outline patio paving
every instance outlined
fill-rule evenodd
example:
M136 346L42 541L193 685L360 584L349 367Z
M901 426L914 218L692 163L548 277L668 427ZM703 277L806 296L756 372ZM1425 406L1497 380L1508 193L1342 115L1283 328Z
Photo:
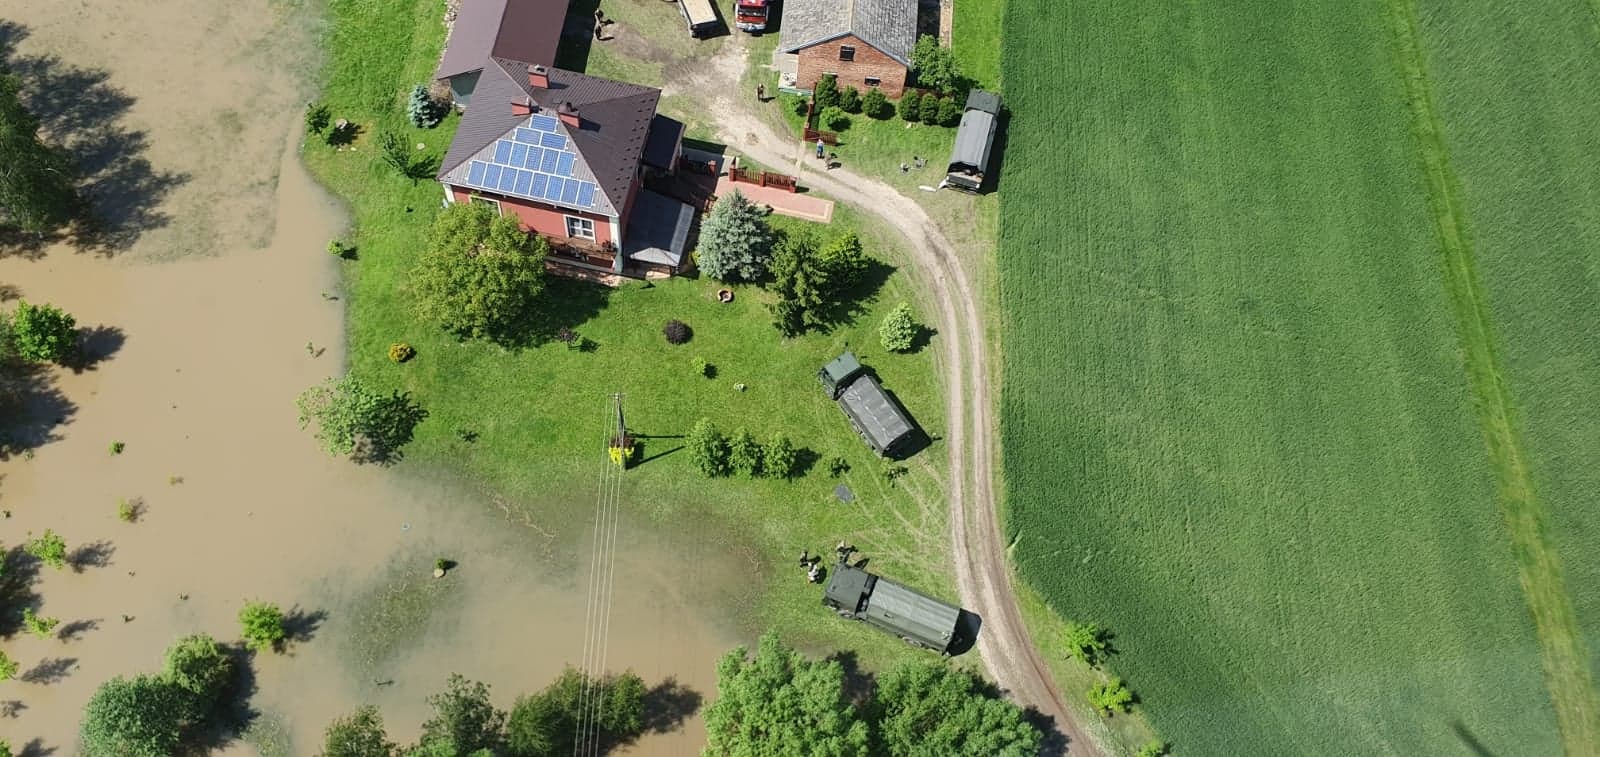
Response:
M782 189L741 182L733 182L724 174L718 178L715 194L719 197L736 188L754 203L771 207L773 213L821 223L831 223L834 202L802 192L791 192Z

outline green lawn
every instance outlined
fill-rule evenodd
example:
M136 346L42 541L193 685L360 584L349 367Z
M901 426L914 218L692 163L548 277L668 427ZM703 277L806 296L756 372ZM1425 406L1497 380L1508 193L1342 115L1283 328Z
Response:
M1162 734L1185 754L1554 754L1562 749L1529 604L1513 549L1527 546L1505 518L1503 461L1484 441L1497 442L1477 369L1495 367L1495 342L1473 328L1440 237L1405 70L1409 59L1389 7L1377 1L1151 6L1096 0L1075 3L1070 24L1031 24L1055 8L1044 0L1012 0L1002 70L1013 118L1002 184L1000 278L1004 326L1002 425L1010 531L1021 570L1060 616L1099 621L1117 634L1113 667L1127 678ZM1566 347L1590 356L1593 343L1557 316L1592 319L1593 244L1564 271L1532 272L1529 260L1503 261L1504 275L1560 284L1567 310L1535 299L1533 280L1508 298L1539 310L1549 352L1505 358L1512 369ZM1593 162L1581 158L1593 87L1560 105L1571 153L1565 165L1588 178L1563 197L1578 219L1593 213ZM1594 423L1548 422L1551 466L1594 458ZM1576 414L1571 373L1551 363L1547 396L1525 406ZM1593 55L1592 27L1573 22L1571 50L1551 52L1549 62ZM1510 121L1553 107L1536 89L1501 107ZM1485 37L1508 17L1535 15L1512 6L1482 10ZM1537 203L1487 171L1477 178L1514 203ZM1538 35L1503 41L1506 66ZM1469 126L1488 147L1500 132L1487 121ZM1488 90L1456 96L1484 108ZM1538 478L1540 433L1528 431ZM1484 53L1472 49L1452 68L1459 71ZM1484 261L1492 303L1496 264ZM1447 83L1441 111L1454 124ZM1582 594L1574 567L1566 588ZM1467 208L1474 237L1484 224Z
M598 344L594 352L576 352L559 343L512 351L482 342L459 343L413 317L405 279L443 195L435 182L407 182L378 160L370 137L388 128L441 154L458 120L453 116L435 131L418 131L403 122L402 95L431 71L441 42L440 0L332 0L330 57L323 97L335 114L363 125L365 138L350 152L309 143L303 155L316 176L350 204L358 259L345 264L351 372L412 393L429 412L400 469L439 469L483 487L543 527L561 534L581 533L593 508L594 464L603 451L610 393L623 392L630 429L644 436L643 463L628 474L624 495L630 524L683 537L704 548L732 551L749 561L754 593L728 608L729 623L748 633L775 627L793 642L820 649L854 648L871 667L914 652L889 636L836 620L792 564L801 549L826 550L841 537L856 543L879 570L940 596L955 598L947 570L942 407L930 350L890 355L877 346L876 321L900 300L916 300L908 284L892 267L879 288L864 299L854 320L828 333L782 341L770 324L763 290L738 286L733 305L715 302L715 283L687 278L611 289L552 279L546 296L558 321ZM856 350L935 439L894 483L816 383L816 369L847 345ZM704 415L730 431L743 425L762 437L781 431L816 455L812 469L798 481L707 480L694 471L677 438ZM813 229L824 236L859 228L870 252L891 263L902 256L892 240L864 227L848 208L839 208L832 225ZM667 345L660 328L670 318L685 320L695 332L687 345ZM385 350L396 340L412 343L420 354L405 366L388 362ZM834 501L833 488L842 482L852 488L858 500L849 506ZM716 364L717 376L709 380L693 373L696 356ZM828 460L846 458L851 470L838 480L828 477ZM780 217L773 224L792 233L812 225Z

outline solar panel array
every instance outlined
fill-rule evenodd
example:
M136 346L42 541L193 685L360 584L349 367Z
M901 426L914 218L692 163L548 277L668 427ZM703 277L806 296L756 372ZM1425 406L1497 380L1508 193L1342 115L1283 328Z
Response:
M580 164L567 136L558 132L558 120L554 117L534 114L525 125L515 129L509 137L496 140L490 160L472 160L469 165L466 184L471 187L586 209L595 209L596 183L573 176L573 168Z

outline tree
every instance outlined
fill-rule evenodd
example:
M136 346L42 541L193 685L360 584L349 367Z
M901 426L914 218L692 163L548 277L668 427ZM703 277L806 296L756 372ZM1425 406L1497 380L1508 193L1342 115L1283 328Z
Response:
M753 478L761 475L763 463L762 447L748 430L740 427L729 440L729 467L733 472L748 478Z
M735 648L718 662L718 697L706 711L707 755L794 755L798 757L865 757L869 748L868 724L861 720L844 692L844 672L838 661L812 661L780 643L775 633L764 634L753 656L743 647Z
M541 693L519 698L513 707L507 722L506 748L513 757L544 757L573 754L581 716L584 724L583 731L603 747L632 740L644 731L644 682L632 672L595 678L569 667ZM591 708L598 704L598 714Z
M907 303L900 303L885 316L879 327L880 341L884 349L896 352L905 352L912 348L921 327L916 323L912 309Z
M246 646L257 651L264 651L275 648L282 643L287 636L284 614L276 604L261 602L247 602L240 612L241 635L245 642Z
M32 608L23 608L23 624L28 631L38 638L48 638L54 631L60 622L59 618L38 615Z
M919 85L924 88L946 93L965 96L965 89L970 85L962 72L951 50L941 46L936 38L930 35L923 35L918 39L912 54L912 70Z
M1064 642L1068 656L1088 665L1097 665L1101 657L1108 648L1104 633L1096 624L1090 623L1068 622L1064 636Z
M932 126L939 123L939 98L931 92L922 94L919 109L922 123Z
M859 285L866 273L870 270L872 261L865 253L859 237L853 232L848 232L833 239L819 250L818 255L825 274L827 293L837 300Z
M692 428L685 441L692 463L705 475L709 477L723 476L728 474L730 469L730 450L728 441L709 419L702 418Z
M331 456L344 455L359 463L390 461L412 438L416 425L426 418L427 412L411 400L409 395L396 391L386 395L373 389L355 377L347 376L336 380L331 379L302 393L297 401L302 429L314 420L317 425L316 437Z
M835 131L842 131L849 128L851 122L848 114L838 106L830 106L822 111L819 117L820 123L828 129Z
M841 99L841 95L837 87L836 75L829 73L822 74L814 87L813 98L816 110L821 111L827 108L839 105Z
M423 724L420 745L427 747L448 745L454 754L467 754L480 750L495 751L503 739L502 729L507 713L495 709L489 699L489 687L481 682L469 681L458 674L450 674L445 692L430 696L428 700L436 714Z
M806 329L823 325L822 311L827 283L827 276L815 248L815 241L809 234L789 235L774 253L770 268L772 279L771 289L779 298L770 308L774 318L774 325L783 336L792 337L803 333Z
M16 677L19 669L18 663L13 660L4 652L0 650L0 681L4 681L11 680Z
M58 570L64 568L67 563L67 550L64 540L52 530L46 529L42 536L31 539L23 545L25 553Z
M898 113L903 120L909 122L918 122L921 117L921 98L916 92L907 91L902 96L897 105Z
M422 84L418 84L413 87L409 98L407 112L408 118L413 126L419 128L433 128L443 119L444 111L434 99L430 96L426 87Z
M967 673L940 662L920 661L897 666L878 678L877 701L879 710L878 733L887 754L899 757L933 754L992 755L999 757L1022 757L1037 754L1041 739L1039 731L1025 720L1021 709L987 691L981 681Z
M1119 677L1113 677L1108 681L1099 683L1090 688L1087 694L1089 702L1097 709L1108 715L1112 714L1118 710L1125 712L1130 712L1134 697L1131 691L1127 689Z
M774 478L785 479L793 478L797 474L798 458L798 451L787 437L779 432L763 448L763 466L764 475Z
M129 679L115 677L101 686L86 705L80 733L84 755L91 757L167 757L177 753L185 729L194 719L193 701L190 693L157 676L142 675Z
M862 99L862 113L868 117L877 120L886 119L891 113L888 100L880 88L872 87L867 89Z
M233 674L233 663L215 639L206 634L197 634L181 638L167 651L163 674L167 681L193 695L195 701L202 712L210 711L217 705Z
M952 97L944 97L939 100L938 123L943 126L952 127L959 125L963 109Z
M350 715L335 720L326 728L322 757L389 757L396 753L396 745L388 740L381 716L375 706L368 705L360 708Z
M33 305L25 301L20 301L10 325L12 347L18 356L27 361L38 363L52 362L61 363L73 354L77 345L76 322L74 317L51 305Z
M0 226L8 222L28 232L41 233L60 226L71 217L77 205L72 162L63 152L44 145L38 137L39 123L22 105L19 97L20 83L16 77L0 74Z
M410 282L420 317L440 324L448 332L460 338L487 338L500 341L511 337L532 308L544 286L544 258L549 248L541 236L524 233L515 214L497 215L488 205L472 202L451 203L434 222L428 244L411 274Z
M855 87L849 86L840 92L838 107L846 113L855 114L862 113L863 105L861 94Z
M719 198L702 224L697 256L698 267L709 277L723 281L754 281L765 275L772 255L773 237L762 211L736 189L729 194Z

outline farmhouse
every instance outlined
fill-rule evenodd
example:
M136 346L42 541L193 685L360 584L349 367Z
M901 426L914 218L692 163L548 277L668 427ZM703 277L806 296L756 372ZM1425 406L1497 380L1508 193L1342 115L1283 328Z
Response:
M918 15L918 0L787 0L784 7L779 46L782 52L794 55L795 87L811 90L823 74L834 73L840 87L853 86L858 89L879 88L890 98L898 98L904 92L912 51L915 44Z
M438 71L465 112L437 173L447 203L474 202L493 206L498 213L516 215L525 231L543 236L550 244L549 264L556 273L677 274L686 262L685 248L694 219L693 207L641 187L646 172L672 173L680 156L683 124L656 113L660 90L551 67L566 0L466 0ZM498 24L491 36L466 23ZM474 67L459 61L476 54L485 55ZM519 57L501 57L499 51L516 52Z

